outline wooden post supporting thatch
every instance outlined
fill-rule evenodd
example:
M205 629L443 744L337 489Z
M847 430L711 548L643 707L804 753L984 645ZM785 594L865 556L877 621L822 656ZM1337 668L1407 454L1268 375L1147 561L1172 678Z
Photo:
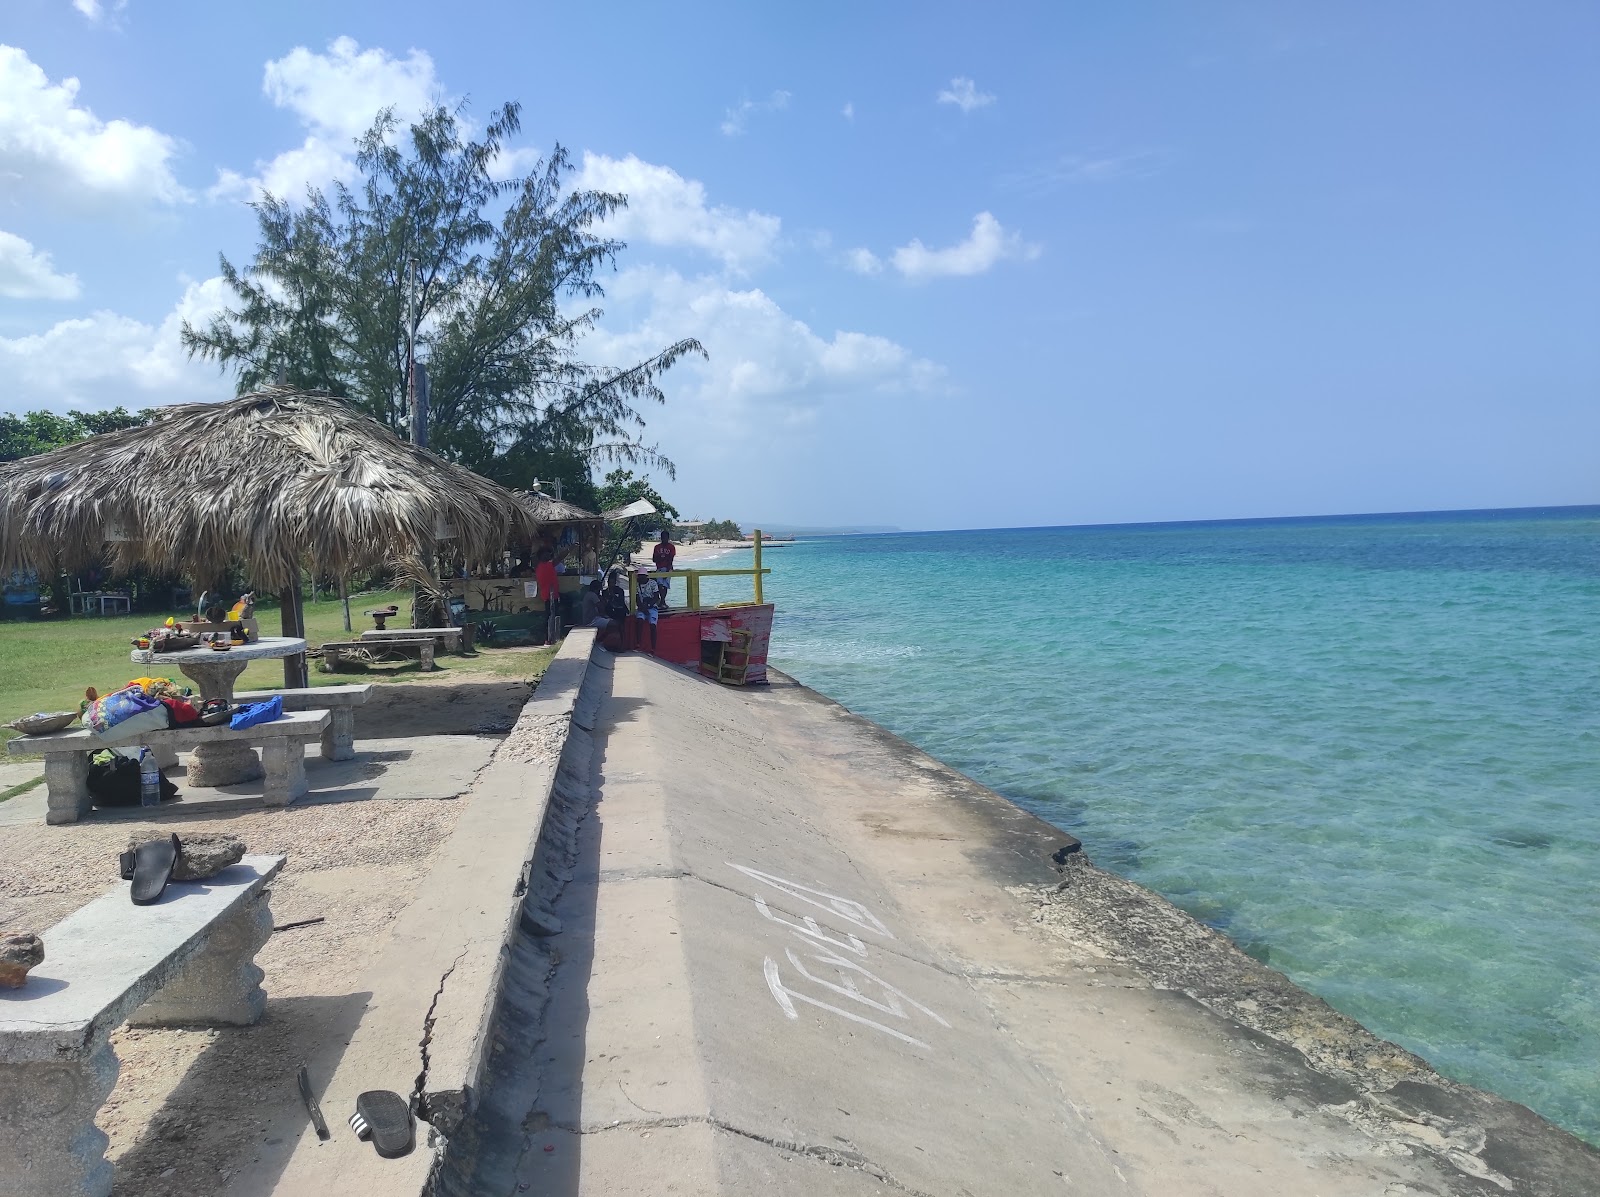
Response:
M284 591L281 596L281 633L286 637L305 638L303 602L298 578L294 586ZM306 656L302 653L283 658L284 676L284 688L297 689L308 687L309 681Z

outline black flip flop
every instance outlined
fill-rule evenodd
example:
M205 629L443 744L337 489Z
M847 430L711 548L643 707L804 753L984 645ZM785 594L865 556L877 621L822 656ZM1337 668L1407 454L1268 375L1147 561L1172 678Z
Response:
M378 1154L385 1158L395 1158L408 1154L413 1148L412 1118L408 1105L400 1095L391 1091L367 1091L360 1094L356 1101L356 1111L348 1121L358 1137L364 1139L370 1137Z
M174 834L167 839L151 841L140 845L131 853L133 860L130 895L135 905L148 905L159 901L169 881L181 847L178 837ZM123 853L124 858L131 854Z

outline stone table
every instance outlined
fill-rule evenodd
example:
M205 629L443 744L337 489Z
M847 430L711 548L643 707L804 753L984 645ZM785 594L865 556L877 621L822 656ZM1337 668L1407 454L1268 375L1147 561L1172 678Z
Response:
M258 642L232 646L227 652L219 652L207 646L183 651L160 653L145 649L134 649L130 656L134 663L146 666L175 666L199 687L201 700L220 698L232 702L235 681L252 661L290 657L306 652L306 641L298 637L263 637ZM187 778L189 785L214 787L254 780L263 776L263 768L257 752L246 743L206 743L195 747Z

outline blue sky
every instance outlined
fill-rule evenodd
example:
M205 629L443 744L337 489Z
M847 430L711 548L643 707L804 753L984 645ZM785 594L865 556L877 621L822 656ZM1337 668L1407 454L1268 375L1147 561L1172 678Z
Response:
M523 155L567 145L587 182L629 192L633 204L615 231L628 241L590 356L620 364L682 335L703 339L712 361L676 370L647 433L681 468L665 489L688 514L808 523L964 527L1579 503L1600 501L1600 8L1588 3L869 5L606 5L379 3L172 4L149 0L2 0L0 21L0 410L220 398L230 383L181 355L175 329L218 305L217 252L247 259L254 239L247 199L263 183L296 193L348 170L349 140L380 104L466 98L479 118L506 98L524 103Z

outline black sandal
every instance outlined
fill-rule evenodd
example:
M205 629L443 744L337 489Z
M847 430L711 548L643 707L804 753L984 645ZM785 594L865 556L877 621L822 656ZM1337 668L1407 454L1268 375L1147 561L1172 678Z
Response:
M133 903L139 905L152 905L160 899L169 881L181 849L179 838L174 834L164 840L152 840L119 855L120 872L123 879L131 881L130 894Z
M356 1101L356 1111L348 1121L359 1138L365 1139L370 1137L379 1155L385 1158L396 1158L408 1154L413 1148L412 1120L408 1105L400 1095L391 1091L367 1091L360 1094Z

